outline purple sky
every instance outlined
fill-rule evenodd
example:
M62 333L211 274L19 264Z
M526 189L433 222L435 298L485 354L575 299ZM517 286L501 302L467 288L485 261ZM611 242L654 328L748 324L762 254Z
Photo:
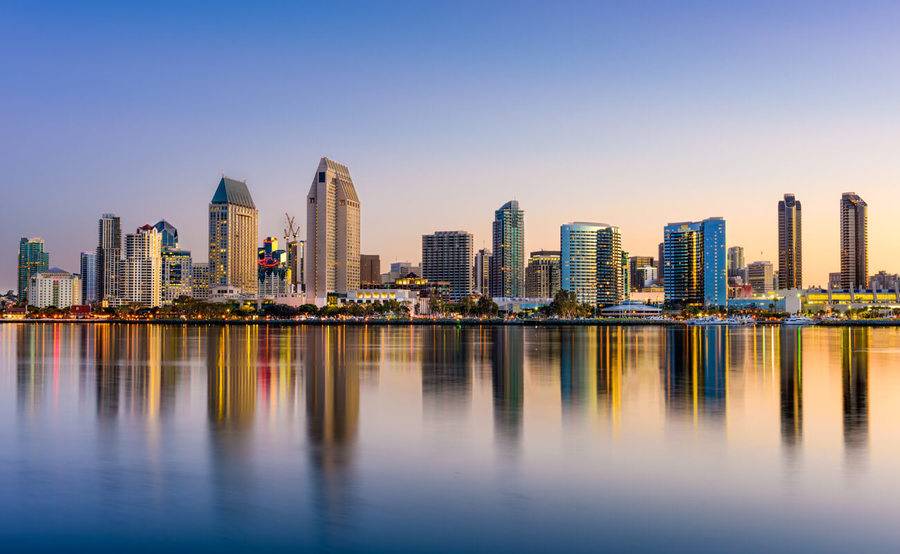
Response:
M53 265L77 271L78 252L95 248L97 219L102 212L119 213L126 231L165 218L178 226L184 247L206 260L207 206L220 173L247 180L260 211L260 236L282 233L284 211L297 215L305 234L304 198L319 158L324 154L349 165L362 201L362 251L381 254L383 266L393 260L419 261L421 234L440 229L465 229L475 233L477 246L489 245L492 210L515 197L526 211L526 249L558 248L560 223L573 220L605 221L622 227L624 247L633 253L655 255L665 222L721 215L728 219L728 243L746 246L748 260L776 258L776 204L784 192L795 192L804 205L805 282L824 284L827 272L838 269L838 202L841 192L854 190L870 203L870 270L898 271L896 238L900 131L900 10L890 3L811 3L629 2L625 3L437 2L329 3L327 7L173 2L134 7L127 3L21 3L0 5L0 95L0 157L3 214L0 223L0 289L14 288L18 237L43 236Z

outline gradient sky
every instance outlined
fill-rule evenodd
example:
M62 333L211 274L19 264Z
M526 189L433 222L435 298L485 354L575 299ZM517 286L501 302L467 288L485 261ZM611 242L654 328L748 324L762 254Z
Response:
M559 248L559 224L576 219L619 224L627 251L655 256L664 223L717 215L727 218L729 245L744 245L748 260L776 259L777 201L791 191L803 202L805 283L825 285L828 272L838 270L838 207L841 192L856 191L869 203L870 271L900 271L896 185L900 180L900 6L891 3L763 2L741 5L729 2L453 2L366 2L300 6L295 3L161 2L136 7L127 2L0 3L0 185L2 193L0 289L14 288L18 237L43 236L52 264L76 272L79 251L95 249L98 215L111 211L121 215L125 232L165 217L179 228L182 245L206 260L207 207L220 173L247 180L260 212L260 235L282 235L284 211L297 215L305 235L305 196L321 155L349 164L362 204L362 251L381 254L383 269L393 260L419 261L422 233L461 228L475 233L476 247L489 246L493 210L515 197L526 211L526 249Z

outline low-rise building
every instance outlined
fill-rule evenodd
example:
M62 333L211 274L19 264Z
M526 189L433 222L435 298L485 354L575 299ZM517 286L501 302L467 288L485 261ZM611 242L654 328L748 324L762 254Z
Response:
M53 307L63 309L82 303L81 293L82 289L79 276L55 268L48 271L38 273L32 276L29 288L29 304L38 308L44 308Z

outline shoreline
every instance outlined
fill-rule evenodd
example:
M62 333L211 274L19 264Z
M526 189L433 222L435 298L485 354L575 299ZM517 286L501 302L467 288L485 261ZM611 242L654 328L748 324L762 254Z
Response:
M798 328L809 327L900 327L900 319L882 320L850 320L824 321L806 325L787 326L780 322L760 322L750 325L689 325L686 321L670 320L612 319L547 320L447 319L380 319L358 320L286 319L241 320L233 319L198 319L186 320L177 318L173 319L78 319L74 318L58 319L38 319L0 319L0 324L53 324L62 323L91 325L96 324L190 325L231 325L246 326L250 325L271 326L364 326L368 325L391 326L523 326L550 327L581 326L625 326L696 327L727 327L731 328L761 326L777 326Z

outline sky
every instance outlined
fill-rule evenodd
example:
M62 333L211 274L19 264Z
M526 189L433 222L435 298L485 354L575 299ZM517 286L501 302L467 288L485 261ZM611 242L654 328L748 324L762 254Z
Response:
M305 235L305 196L322 155L349 165L362 205L362 252L381 255L383 272L390 261L421 259L421 234L460 229L474 233L476 247L490 247L493 211L512 198L526 211L526 250L559 248L559 224L571 221L598 221L618 225L629 253L655 256L665 223L719 216L727 219L727 243L744 246L747 260L777 260L777 201L790 191L803 203L804 284L827 284L827 272L839 270L839 200L842 192L857 191L869 204L870 271L900 271L897 206L900 177L900 4L871 2L398 2L153 2L8 2L0 4L0 289L15 288L18 239L23 236L44 237L52 265L77 272L79 252L96 248L97 218L106 211L121 215L124 233L164 218L178 227L182 245L200 262L206 259L208 204L221 174L247 181L260 213L260 237L283 234L285 212L296 216Z

